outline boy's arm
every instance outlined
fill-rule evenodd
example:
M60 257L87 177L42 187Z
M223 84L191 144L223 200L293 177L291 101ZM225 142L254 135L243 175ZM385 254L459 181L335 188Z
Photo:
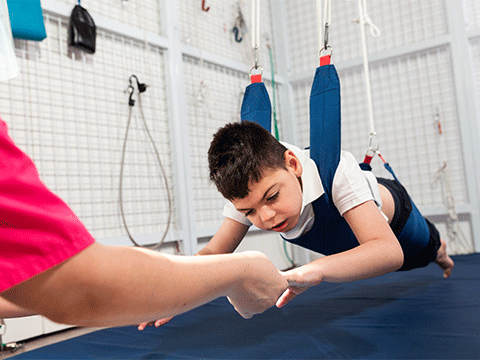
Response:
M225 218L222 224L216 233L204 248L197 253L197 255L209 255L218 254L233 253L243 239L249 228L248 226L240 223L236 221L229 218Z
M360 245L348 251L320 258L303 266L284 273L284 275L289 283L289 288L277 302L277 306L281 307L296 296L311 287L317 285L323 281L334 282L345 282L370 278L394 271L401 267L403 263L403 252L399 243L388 224L373 201L368 201L344 213L344 217L352 229Z
M201 305L221 296L228 296L242 316L250 317L272 306L287 286L287 282L278 272L274 265L261 253L251 252L227 255L188 257L167 255L152 251L129 247L106 246L95 242L83 251L63 263L1 293L0 296L15 304L47 317L56 322L87 326L117 326L135 324L155 318L162 318L179 314Z

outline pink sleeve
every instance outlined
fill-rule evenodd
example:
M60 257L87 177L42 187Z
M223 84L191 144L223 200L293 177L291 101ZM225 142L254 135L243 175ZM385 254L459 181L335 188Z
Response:
M83 250L95 241L81 222L67 205L47 188L40 179L36 168L32 160L17 147L8 135L6 124L0 118L0 292L5 290L38 274L66 260Z

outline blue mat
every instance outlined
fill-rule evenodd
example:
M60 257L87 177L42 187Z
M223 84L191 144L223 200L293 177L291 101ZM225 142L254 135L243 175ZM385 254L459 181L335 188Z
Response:
M132 326L102 330L15 356L14 359L242 359L431 359L480 359L480 254L453 256L456 266L450 279L443 279L441 270L434 263L423 269L388 274L378 278L350 283L340 284L325 283L309 290L281 309L273 308L248 320L242 319L225 299L219 299L183 315L178 316L162 328L148 328L141 332Z

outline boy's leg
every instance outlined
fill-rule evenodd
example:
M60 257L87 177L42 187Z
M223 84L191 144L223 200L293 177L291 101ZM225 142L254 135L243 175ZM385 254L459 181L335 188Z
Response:
M406 260L404 265L400 270L407 270L418 267L422 267L428 265L431 261L435 261L444 271L444 277L448 279L454 266L454 262L448 255L446 249L446 243L441 239L438 231L434 225L426 219L425 220L428 226L430 235L427 243L424 249ZM378 178L378 183L382 186L386 188L393 198L395 205L395 212L391 220L390 225L396 236L398 237L406 223L410 215L410 211L416 211L407 192L401 184L394 180Z

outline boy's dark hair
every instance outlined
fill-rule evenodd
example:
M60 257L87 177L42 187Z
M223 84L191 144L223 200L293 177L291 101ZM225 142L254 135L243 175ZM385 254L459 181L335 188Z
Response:
M257 123L246 121L238 123L230 123L219 129L213 138L208 151L210 178L215 184L219 192L228 200L245 198L249 192L248 184L252 181L257 182L261 180L262 174L266 169L286 168L284 154L287 148L274 138L270 133Z

